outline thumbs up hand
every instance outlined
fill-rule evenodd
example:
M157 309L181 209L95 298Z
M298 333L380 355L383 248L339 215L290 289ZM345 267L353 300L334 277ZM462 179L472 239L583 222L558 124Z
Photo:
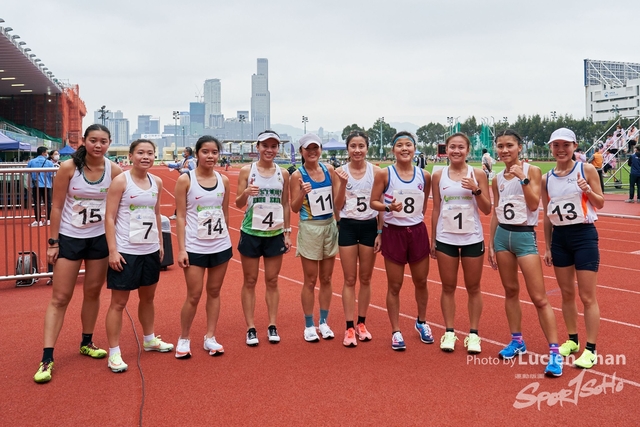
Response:
M577 177L577 182L576 182L581 191L587 194L591 193L592 190L590 186L584 178L582 177L580 172L578 172Z
M311 192L312 188L310 183L305 183L302 178L299 178L299 181L301 189L304 194L307 194Z

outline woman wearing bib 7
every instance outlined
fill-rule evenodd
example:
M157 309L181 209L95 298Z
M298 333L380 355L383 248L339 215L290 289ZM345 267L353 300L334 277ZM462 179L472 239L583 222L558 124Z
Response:
M464 133L456 133L446 138L446 149L450 165L434 173L432 183L434 206L432 217L432 236L431 257L437 259L439 272L442 284L441 306L446 328L445 333L441 338L440 348L444 351L453 352L457 338L454 331L455 305L455 292L457 285L458 267L462 265L465 286L467 291L470 331L464 343L468 353L476 354L481 352L481 342L478 333L479 320L482 310L482 298L480 287L484 257L484 237L479 213L491 214L491 200L489 194L487 175L480 169L473 168L465 163L470 149L470 141Z
M573 161L573 157L577 142L574 132L566 128L560 128L552 133L549 143L552 154L556 160L556 166L542 178L542 198L544 210L544 228L546 247L544 259L548 266L553 265L562 296L562 311L569 338L560 348L559 353L565 357L580 350L577 328L578 313L575 298L575 280L577 276L579 295L584 307L584 315L587 339L584 353L573 363L580 368L591 368L596 362L596 340L599 328L600 314L596 297L597 275L599 264L598 234L594 223L597 219L596 209L604 207L604 200L597 170L590 164Z

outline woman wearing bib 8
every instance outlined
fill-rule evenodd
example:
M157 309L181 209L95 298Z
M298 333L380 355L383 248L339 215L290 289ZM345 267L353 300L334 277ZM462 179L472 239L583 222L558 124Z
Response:
M375 175L370 204L373 210L384 213L384 225L382 235L381 250L384 258L388 285L386 300L387 309L392 329L392 350L403 351L406 347L399 325L400 300L399 295L404 279L405 266L408 262L413 282L417 307L417 318L414 326L420 336L421 341L428 344L434 343L430 327L426 322L426 311L428 299L427 278L429 267L429 240L424 218L430 187L431 177L428 172L413 165L412 159L415 153L415 139L411 133L403 131L393 136L393 154L396 159L395 163Z
M533 303L536 308L540 324L549 344L550 358L544 373L549 376L562 376L562 358L559 354L557 330L555 316L546 296L541 260L537 250L535 227L538 223L538 210L540 199L541 172L539 168L520 161L518 157L522 150L522 139L515 131L508 129L499 133L496 138L496 151L506 168L493 179L492 186L495 207L491 221L488 257L492 268L498 269L505 292L505 309L512 337L511 341L498 355L504 359L513 359L516 355L526 353L526 346L523 339L521 322L522 314L519 299L520 290L518 272L519 266L525 281L527 290Z
M599 328L600 316L596 295L597 277L599 261L598 234L594 223L597 219L596 209L604 207L604 198L597 171L592 165L574 161L573 157L577 144L574 132L566 128L560 128L552 133L549 143L552 154L556 160L556 166L542 178L542 198L544 210L544 228L546 247L544 259L548 266L553 265L562 296L562 310L569 338L560 348L559 353L564 356L578 352L580 348L577 330L577 322L578 314L575 299L575 279L577 275L579 295L584 307L584 315L587 338L586 346L582 355L575 361L575 365L582 368L591 368L596 362L596 340Z
M346 329L343 344L349 348L357 345L356 336L362 341L369 341L372 337L365 325L366 316L370 301L371 289L371 280L376 254L380 250L382 227L382 214L370 208L370 196L375 174L381 172L380 168L366 161L366 156L369 146L369 139L365 133L357 131L347 136L346 140L349 162L336 170L336 175L347 176L346 185L341 185L335 199L336 209L340 210L340 223L338 241L344 280L342 298L346 321ZM358 295L358 315L357 324L354 324L355 298L355 287L358 274L360 278L360 287Z
M111 302L106 318L107 337L110 344L108 366L113 372L127 371L128 365L122 360L119 341L122 324L122 312L126 306L131 291L137 289L139 297L138 316L144 335L144 351L152 351L167 352L173 350L173 344L166 343L154 334L154 298L160 271L163 254L162 235L159 231L160 217L160 197L163 187L161 179L148 173L154 163L156 147L153 142L145 139L139 139L131 143L129 151L129 158L132 168L114 179L108 193L106 211L106 237L109 248L109 269L107 273L107 288L111 290Z
M119 167L105 158L111 139L108 128L95 124L86 129L81 145L71 159L61 164L54 180L50 230L47 252L47 262L53 265L53 277L52 296L46 311L44 325L44 346L42 359L34 380L39 383L50 382L53 366L53 350L63 324L65 313L74 291L77 278L82 262L86 262L83 284L83 300L81 313L82 327L82 339L79 353L95 358L104 358L108 352L95 346L92 339L100 304L100 293L105 280L108 263L108 250L105 238L104 221L106 195L112 180L122 172Z
M453 352L457 338L454 329L455 307L455 294L459 264L462 264L465 285L468 295L468 305L470 325L470 334L463 342L469 353L476 354L481 352L481 344L478 332L479 321L482 310L482 299L480 288L484 256L484 238L479 212L487 215L491 213L491 202L489 194L487 175L480 169L473 168L465 163L470 149L470 141L464 133L455 133L446 139L446 149L450 165L433 173L432 187L434 204L432 216L432 237L431 256L437 260L442 285L441 304L446 330L441 339L440 348L444 351Z
M333 339L334 335L327 322L332 293L331 281L336 254L338 253L338 232L334 214L334 194L338 192L339 180L332 166L320 163L321 149L321 140L316 134L308 133L299 139L303 165L291 175L290 196L291 211L300 214L296 256L300 256L302 264L304 276L301 298L305 321L304 339L309 342L320 341L313 320L313 314L315 295L315 285L319 277L320 282L319 299L320 312L319 329L323 339Z
M206 295L207 332L204 336L204 347L213 357L224 353L223 346L216 341L215 335L220 309L220 291L232 253L231 242L228 231L229 179L214 170L222 150L222 144L213 136L203 136L198 139L195 147L197 162L197 168L178 177L175 189L175 196L177 213L176 230L178 246L178 264L183 269L187 290L187 295L181 311L181 332L175 354L175 358L187 358L191 357L190 346L190 331L204 287L204 274L207 273Z
M247 326L246 344L255 347L259 342L254 322L255 300L255 288L258 276L260 256L264 259L265 284L266 288L265 298L269 320L267 331L269 343L276 343L280 341L276 326L279 297L278 284L278 276L281 268L283 256L291 246L290 236L289 173L273 162L278 153L280 142L279 136L275 131L266 130L258 135L256 144L260 160L242 168L239 174L236 201L236 207L240 209L247 206L241 228L238 249L241 255L244 280L242 290L242 304Z

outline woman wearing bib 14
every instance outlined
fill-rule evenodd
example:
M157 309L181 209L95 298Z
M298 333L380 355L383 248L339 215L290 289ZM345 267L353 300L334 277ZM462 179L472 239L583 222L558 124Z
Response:
M54 265L52 297L45 314L43 358L33 380L39 383L50 382L53 365L53 350L62 327L67 307L73 295L78 274L83 260L85 264L81 317L82 323L82 339L79 353L95 358L104 358L108 352L95 346L92 339L100 304L100 293L105 280L108 263L108 249L105 237L104 224L106 195L112 180L122 172L119 167L105 158L111 139L109 129L95 123L86 129L81 145L70 160L63 162L55 176L52 205L50 231L47 252L47 262Z
M559 353L564 356L578 352L580 348L577 329L578 310L575 300L575 279L577 275L579 295L584 307L584 312L587 340L584 352L575 362L576 366L589 369L596 363L596 340L599 328L600 314L596 297L597 275L599 264L598 234L594 223L597 219L596 209L604 207L604 198L596 169L590 164L576 162L572 159L577 143L574 132L566 128L560 128L552 133L549 142L552 154L556 160L556 167L542 178L542 197L544 209L544 228L546 245L545 262L549 266L553 265L562 296L562 311L569 338L560 348Z
M447 138L446 143L447 154L450 165L434 173L432 184L434 207L432 215L432 239L431 256L437 259L439 272L442 284L441 304L446 330L441 339L440 348L444 351L453 352L457 338L454 329L455 307L455 292L457 285L458 267L462 264L465 286L467 290L470 332L464 343L468 353L476 354L481 352L481 342L478 333L479 320L482 310L482 299L480 288L484 256L484 238L479 212L487 215L491 213L491 200L489 194L487 175L480 169L475 169L465 163L470 149L470 141L464 133L455 133Z
M392 147L396 160L394 165L389 166L375 175L370 204L372 209L384 213L384 225L382 235L381 251L384 258L388 285L386 300L387 309L392 329L392 350L403 351L406 347L399 325L400 300L399 295L404 279L405 266L408 262L413 282L417 307L417 318L414 326L420 336L421 341L428 344L434 343L430 327L426 323L426 311L428 299L427 278L429 267L429 239L424 219L424 215L430 190L431 177L428 172L413 165L413 159L416 147L415 140L411 133L403 131L394 135Z
M336 170L336 174L341 175L346 174L347 180L346 185L341 185L335 199L336 209L340 210L340 223L338 240L344 279L342 298L346 321L346 329L343 344L348 347L357 346L356 335L360 341L369 341L372 337L365 325L366 316L371 294L371 280L376 254L380 250L382 227L382 214L370 208L370 197L375 174L380 172L380 168L366 161L366 156L369 146L368 135L358 131L347 136L346 140L349 162ZM354 324L354 314L356 301L355 288L358 274L360 278L360 287L358 295L358 323Z
M246 345L255 346L259 343L254 321L255 303L255 289L258 276L260 256L264 258L265 284L266 288L265 297L269 320L267 335L269 343L278 343L280 339L276 326L279 299L278 276L282 265L283 255L291 246L290 236L289 181L289 173L273 162L280 145L279 135L275 132L269 130L259 133L256 144L260 160L242 168L239 174L236 201L236 206L240 209L247 206L241 228L238 250L241 254L241 258L244 278L242 290L242 304L247 326Z
M539 168L520 161L518 157L522 150L522 139L515 131L508 129L499 133L496 138L496 150L506 167L493 179L492 186L495 207L491 221L489 247L489 262L494 269L498 269L505 292L505 309L512 337L511 341L498 355L504 359L510 359L527 351L522 335L521 319L522 315L519 299L519 291L518 266L521 269L529 295L536 308L541 327L549 343L550 355L545 374L549 376L562 376L562 358L559 354L558 340L556 322L553 310L547 299L540 256L537 249L535 228L538 223L538 208L540 200L541 173Z
M122 312L126 306L131 291L137 289L139 297L138 316L144 335L144 351L152 351L167 352L173 350L173 344L166 343L154 334L154 297L159 278L163 254L162 235L159 231L160 217L160 196L163 186L159 178L148 173L154 162L156 149L154 143L145 139L139 139L131 143L129 151L129 158L132 168L114 179L108 193L107 199L105 228L107 241L109 248L109 269L107 273L107 286L111 291L111 302L106 318L106 330L110 347L109 351L108 366L113 372L127 371L128 365L122 360L119 341L122 324Z
M187 289L187 296L181 311L181 332L175 354L175 358L187 358L191 357L190 344L190 331L204 287L204 275L207 271L206 296L207 331L203 346L213 357L224 353L224 347L216 341L215 335L220 309L220 290L227 270L228 262L232 256L231 242L228 231L229 179L214 170L223 145L213 136L203 136L198 139L195 147L197 162L196 168L180 176L175 186L175 196L177 213L176 230L178 245L178 263L184 272Z

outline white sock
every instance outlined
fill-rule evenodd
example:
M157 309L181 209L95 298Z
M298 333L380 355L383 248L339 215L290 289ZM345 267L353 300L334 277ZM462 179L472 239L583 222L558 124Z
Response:
M155 334L153 333L149 335L144 335L144 340L145 342L149 342L153 340L155 338Z
M115 346L117 347L109 348L109 357L113 356L113 355L121 352L119 346Z

